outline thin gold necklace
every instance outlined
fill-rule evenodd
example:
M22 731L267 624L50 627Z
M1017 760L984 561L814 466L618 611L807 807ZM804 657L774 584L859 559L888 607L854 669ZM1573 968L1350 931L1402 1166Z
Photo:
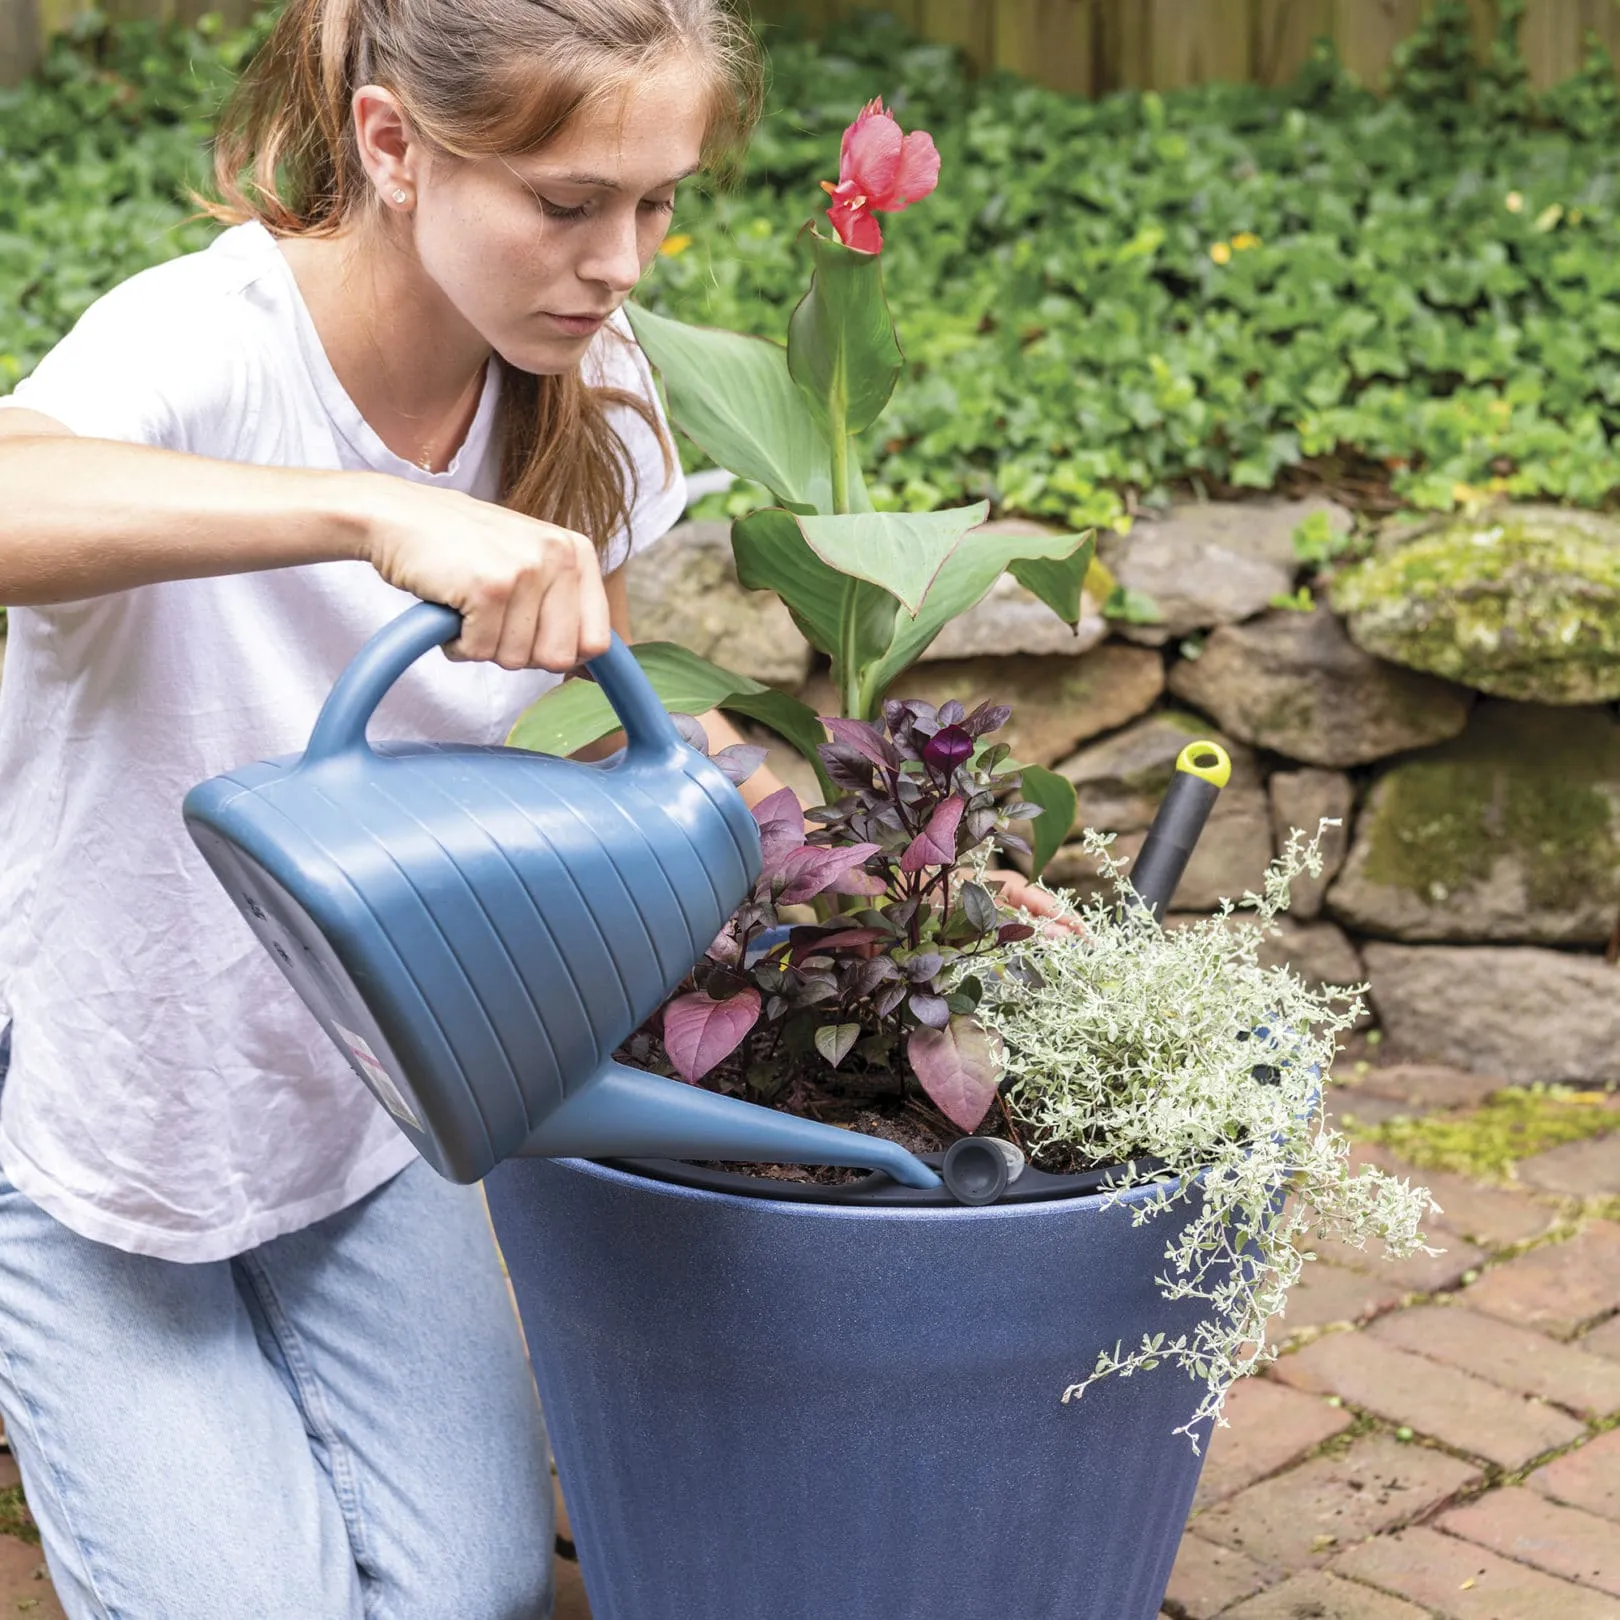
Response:
M453 422L460 414L469 396L476 389L480 391L486 376L488 361L480 369L473 377L445 418L445 422ZM431 438L422 447L415 464L423 470L432 472L434 458Z

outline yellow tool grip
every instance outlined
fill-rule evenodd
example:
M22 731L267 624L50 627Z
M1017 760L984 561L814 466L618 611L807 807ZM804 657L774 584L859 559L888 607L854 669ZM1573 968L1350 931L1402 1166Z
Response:
M1232 768L1229 756L1219 745L1207 740L1199 740L1187 745L1177 759L1175 769L1201 778L1211 783L1217 788L1224 788L1228 783Z

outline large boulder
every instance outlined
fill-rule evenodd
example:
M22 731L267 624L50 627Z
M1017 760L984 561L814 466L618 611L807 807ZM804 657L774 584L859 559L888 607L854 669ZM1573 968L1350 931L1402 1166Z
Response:
M1464 736L1393 765L1377 780L1361 815L1349 859L1326 899L1331 913L1359 931L1408 940L1463 940L1566 944L1603 944L1620 914L1620 724L1607 709L1556 710L1489 700L1477 707Z
M1248 890L1259 888L1272 855L1268 805L1252 751L1217 733L1196 717L1173 711L1162 711L1081 751L1055 768L1076 784L1078 805L1075 827L1117 833L1112 854L1134 861L1172 775L1176 759L1188 743L1203 737L1221 743L1233 758L1232 778L1217 800L1173 900L1178 909L1212 911L1225 898L1239 899ZM1043 874L1044 881L1087 900L1105 890L1096 865L1078 842L1060 848Z
M738 581L727 522L691 522L678 525L638 558L629 572L629 597L633 624L637 640L674 642L727 669L776 686L794 688L807 678L814 653L779 600L770 593L745 590Z
M1351 524L1349 513L1329 502L1316 498L1304 501L1180 504L1159 520L1138 520L1128 535L1104 534L1099 543L1100 555L1120 585L1144 592L1155 601L1163 618L1159 624L1124 626L1122 634L1143 644L1160 645L1194 630L1243 621L1264 611L1274 597L1289 590L1300 566L1293 542L1294 529L1315 513L1326 512L1330 526L1343 533Z
M1080 620L1073 629L1010 574L1003 574L979 603L946 625L921 657L924 662L1016 654L1073 657L1085 654L1107 638L1110 628L1095 599L1082 593Z
M1443 741L1463 731L1472 695L1464 689L1381 661L1355 646L1332 613L1321 607L1307 613L1280 610L1246 624L1220 627L1211 633L1199 658L1176 664L1168 682L1173 694L1214 717L1225 730L1245 741L1310 764L1342 768Z
M913 667L895 685L892 695L918 699L938 706L953 698L971 709L984 700L1011 705L1012 717L997 739L1009 743L1015 760L1049 766L1073 752L1082 742L1125 725L1150 709L1165 689L1163 658L1153 651L1108 641L1077 658L1014 656L923 663Z
M1267 562L1248 559L1208 542L1195 542L1173 533L1137 528L1124 544L1129 548L1122 553L1111 550L1109 566L1119 584L1146 594L1156 605L1160 619L1154 624L1125 626L1123 633L1134 641L1157 646L1204 627L1239 622L1265 611L1274 598L1290 591L1292 573Z
M1350 634L1361 647L1391 661L1503 697L1552 704L1588 704L1620 698L1620 523L1595 514L1554 507L1495 507L1395 542L1342 574L1331 588L1334 606L1348 617Z
M1291 916L1304 921L1319 916L1324 894L1342 866L1349 847L1354 791L1350 778L1342 773L1315 768L1274 772L1268 783L1275 846L1281 851L1296 830L1311 838L1320 832L1321 875L1302 874L1291 886Z
M1620 1081L1620 970L1597 957L1531 947L1415 946L1370 942L1364 948L1376 1011L1389 1038L1400 1052L1519 1083L1560 1082L1606 1083Z

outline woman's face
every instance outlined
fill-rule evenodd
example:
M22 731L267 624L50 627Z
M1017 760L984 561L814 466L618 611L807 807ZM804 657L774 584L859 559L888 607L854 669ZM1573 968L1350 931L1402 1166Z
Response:
M677 182L697 169L703 135L702 86L685 60L675 60L631 87L622 104L581 115L562 137L536 154L468 160L420 158L411 225L417 255L424 272L462 319L509 364L535 374L564 373L576 367L603 319L624 302L656 254L670 226Z

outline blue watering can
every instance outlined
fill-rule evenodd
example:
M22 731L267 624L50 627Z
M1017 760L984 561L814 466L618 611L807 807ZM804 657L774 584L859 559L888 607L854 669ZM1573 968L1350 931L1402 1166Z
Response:
M506 747L367 742L366 725L383 696L413 662L460 633L458 613L422 602L374 635L342 674L323 706L303 755L249 765L195 786L182 808L192 838L253 930L356 1071L429 1163L449 1180L474 1182L510 1155L797 1162L881 1169L908 1186L938 1187L939 1177L896 1143L804 1120L619 1065L610 1055L679 985L753 886L762 865L757 824L725 773L682 739L633 656L619 639L587 665L624 726L628 747L596 765Z

